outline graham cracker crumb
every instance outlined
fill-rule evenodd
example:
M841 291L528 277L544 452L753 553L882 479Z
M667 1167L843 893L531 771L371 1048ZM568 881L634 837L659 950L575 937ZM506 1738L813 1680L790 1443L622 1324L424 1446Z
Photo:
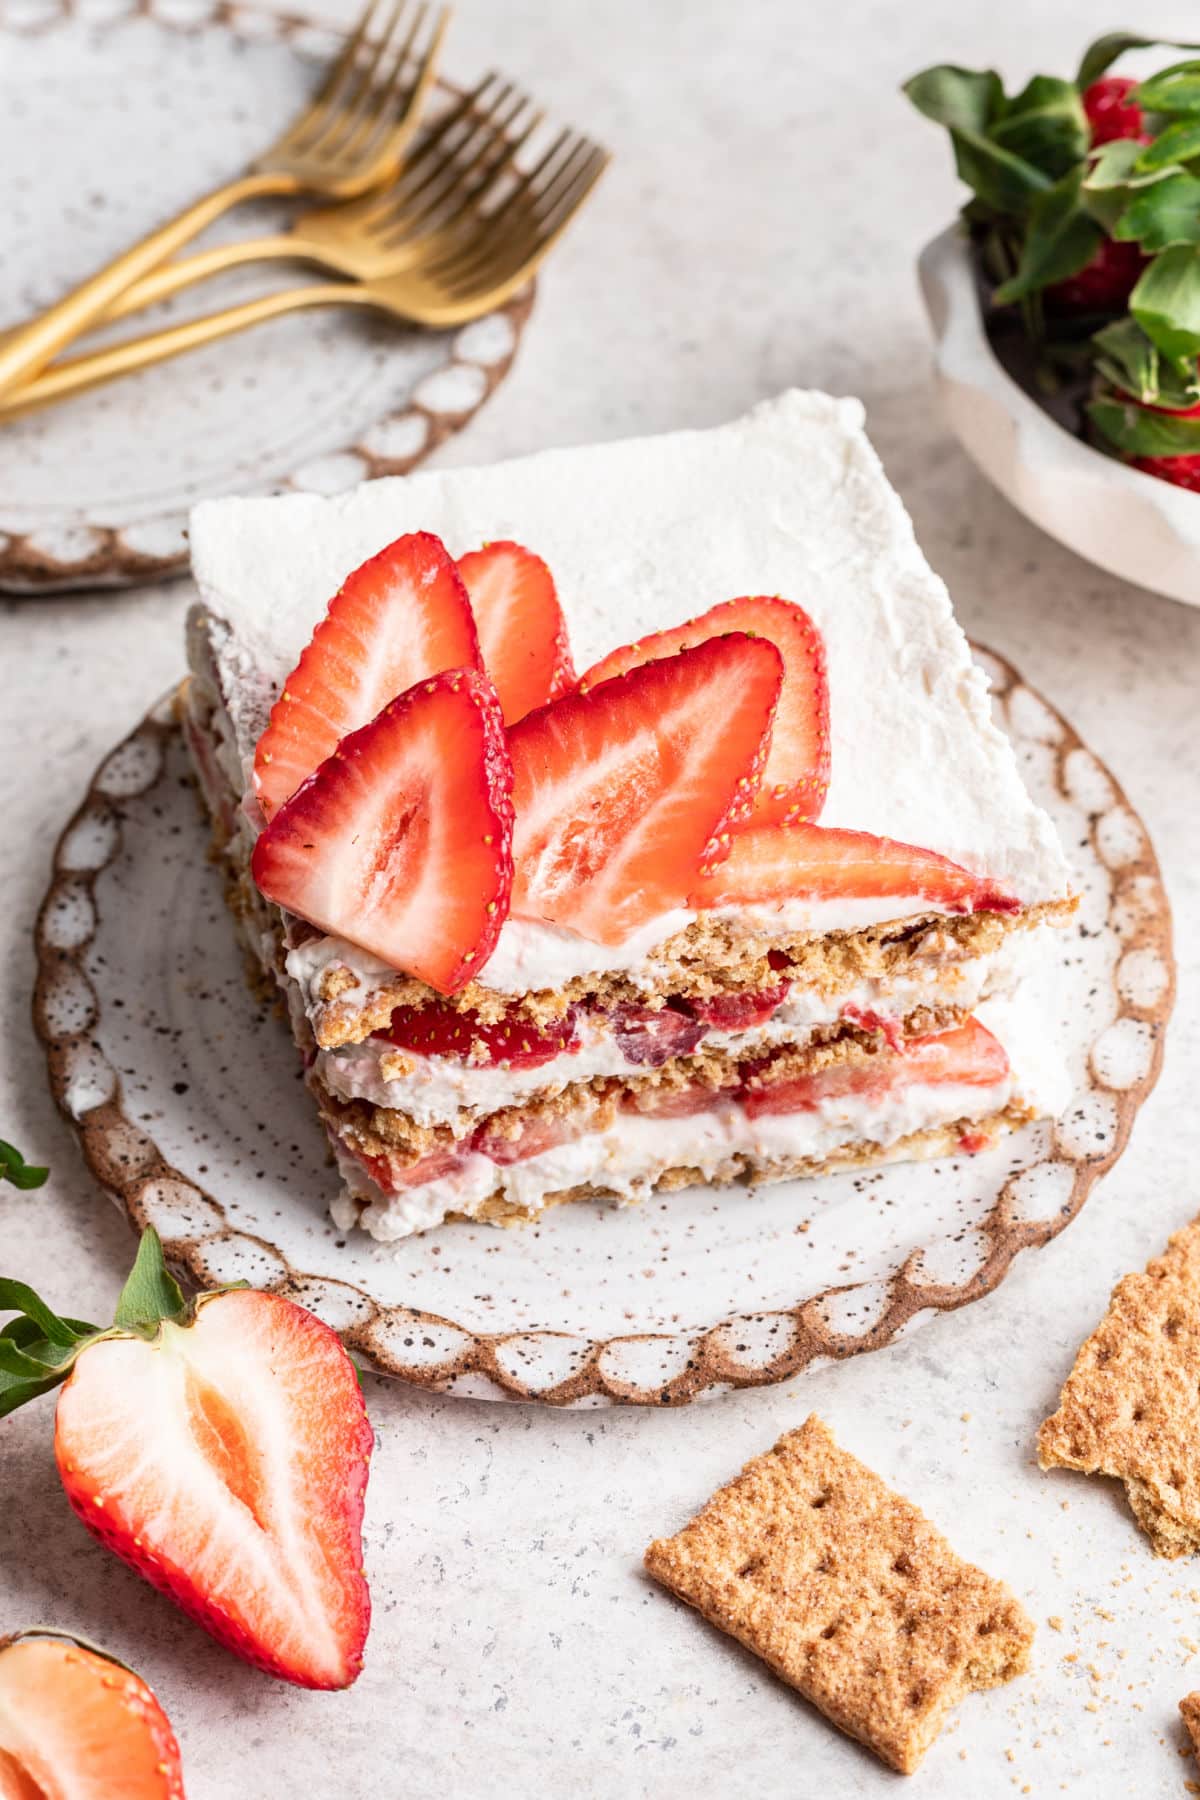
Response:
M839 1727L901 1773L914 1772L953 1707L966 1693L1007 1681L1027 1668L1034 1626L1006 1585L960 1559L919 1510L835 1442L826 1424L814 1414L722 1488L676 1536L651 1543L644 1560L649 1573L760 1658Z
M1123 1482L1130 1507L1157 1555L1174 1558L1200 1548L1200 1471L1194 1450L1200 1434L1200 1217L1171 1238L1165 1252L1141 1273L1127 1276L1114 1288L1105 1317L1081 1348L1061 1394L1058 1410L1041 1425L1037 1457L1042 1468L1058 1466L1113 1476Z

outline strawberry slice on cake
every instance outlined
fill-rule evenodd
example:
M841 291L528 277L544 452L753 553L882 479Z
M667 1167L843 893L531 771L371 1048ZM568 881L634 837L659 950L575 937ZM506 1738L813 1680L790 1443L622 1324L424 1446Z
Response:
M733 631L638 666L544 707L518 724L508 735L513 767L514 841L513 913L568 928L599 943L618 943L647 921L684 904L696 863L727 852L731 827L749 815L760 783L782 679L782 658L772 642Z
M652 635L610 653L585 673L579 685L583 691L650 661L732 631L761 636L776 646L783 661L783 679L760 788L751 813L755 822L815 820L823 808L830 777L829 692L824 647L810 616L799 606L780 597L755 596L725 601L685 624Z
M286 910L427 982L440 993L455 993L487 961L507 912L512 875L511 767L496 695L486 677L471 668L441 673L394 699L370 723L351 733L273 817L253 847L252 874L261 893Z
M510 540L492 542L458 559L458 569L467 590L479 637L482 662L496 687L506 725L512 725L536 708L561 696L576 684L567 630L551 571L540 557Z
M254 755L254 787L267 820L333 752L343 738L376 717L385 705L423 678L451 668L480 666L479 644L469 598L460 575L439 539L426 531L404 535L354 570L338 591L294 670L286 679Z

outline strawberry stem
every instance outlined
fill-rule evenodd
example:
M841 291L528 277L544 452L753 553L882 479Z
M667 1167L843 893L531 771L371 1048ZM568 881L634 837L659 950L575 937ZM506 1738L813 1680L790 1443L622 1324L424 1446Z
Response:
M66 1380L80 1352L99 1338L135 1334L152 1338L163 1320L182 1320L190 1310L183 1293L167 1269L160 1240L151 1227L142 1236L132 1270L118 1300L113 1326L105 1329L89 1323L57 1315L26 1283L0 1276L0 1312L16 1314L0 1331L0 1418Z

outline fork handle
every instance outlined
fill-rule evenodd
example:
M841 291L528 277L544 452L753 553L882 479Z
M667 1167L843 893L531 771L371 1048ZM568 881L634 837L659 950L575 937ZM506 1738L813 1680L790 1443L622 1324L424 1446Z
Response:
M375 305L370 289L352 282L329 282L275 293L90 354L65 359L7 397L0 397L0 422L41 406L203 346L296 310L336 305Z
M144 238L23 327L19 328L0 345L0 396L9 393L16 385L41 371L64 345L83 333L98 317L104 314L122 290L135 283L234 206L247 199L299 192L295 178L281 172L250 173L204 196Z

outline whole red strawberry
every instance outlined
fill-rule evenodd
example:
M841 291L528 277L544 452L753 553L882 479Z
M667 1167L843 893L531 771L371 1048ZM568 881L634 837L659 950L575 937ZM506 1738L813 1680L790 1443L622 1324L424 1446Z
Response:
M1093 147L1119 139L1148 140L1142 108L1129 97L1140 84L1131 77L1108 76L1095 81L1082 94L1082 104L1089 123Z
M1119 242L1104 237L1090 262L1075 275L1048 287L1045 291L1046 307L1059 314L1119 313L1125 310L1130 295L1149 260L1136 242Z
M1130 466L1187 490L1200 492L1200 455L1178 455L1152 458L1148 457L1134 457Z
M0 1311L19 1312L0 1335L0 1416L64 1381L55 1420L55 1456L67 1500L91 1532L241 1658L278 1677L310 1688L343 1688L358 1677L371 1604L362 1566L361 1523L372 1435L354 1366L332 1329L282 1295L232 1288L186 1300L165 1266L157 1235L148 1229L109 1329L57 1317L25 1284L0 1278Z

